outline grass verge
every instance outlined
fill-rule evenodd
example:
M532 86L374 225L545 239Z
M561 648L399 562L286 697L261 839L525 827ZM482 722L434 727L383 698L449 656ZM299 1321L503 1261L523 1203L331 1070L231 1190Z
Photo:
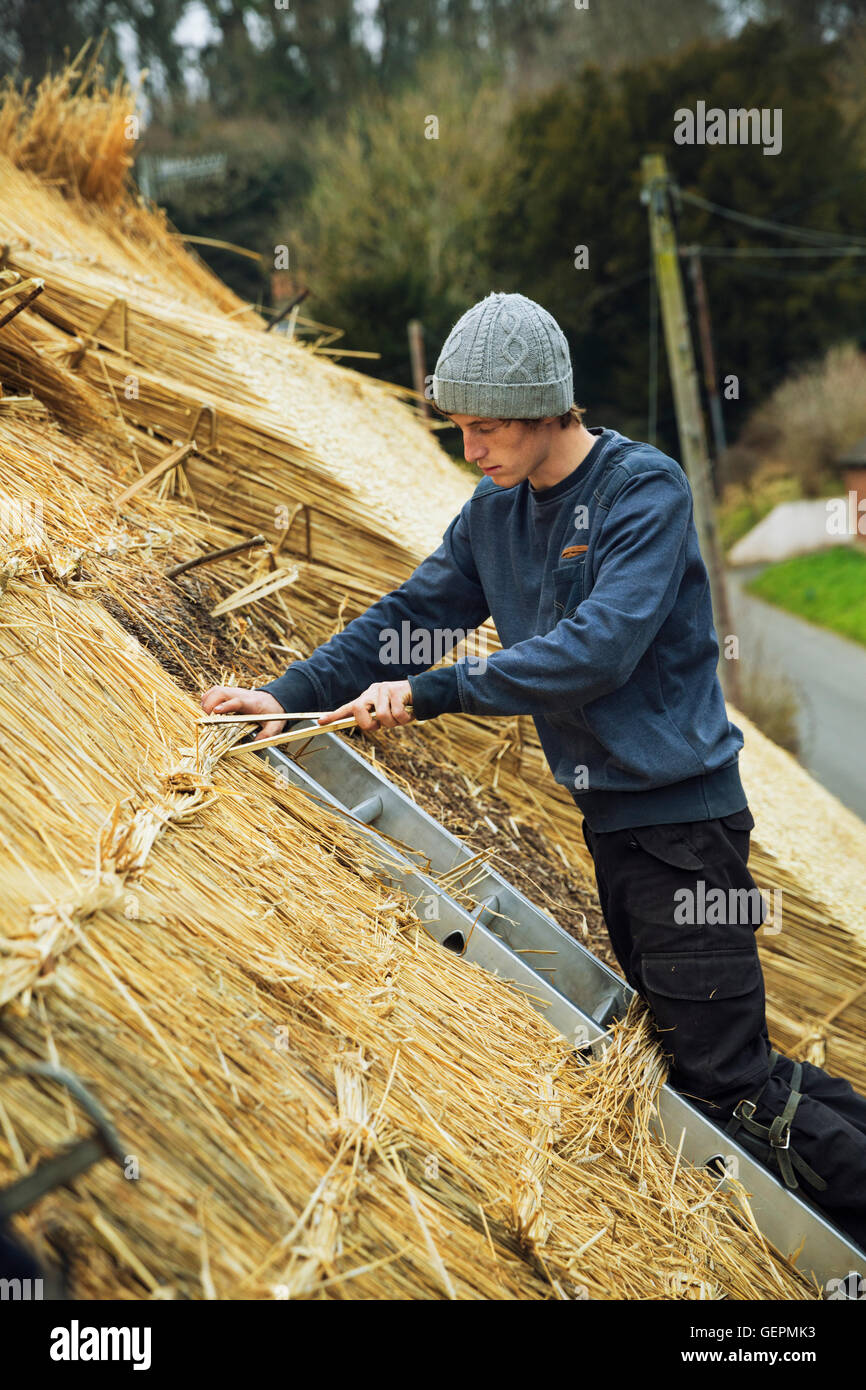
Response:
M866 646L866 552L858 546L840 546L827 550L793 558L770 566L746 586L749 593Z

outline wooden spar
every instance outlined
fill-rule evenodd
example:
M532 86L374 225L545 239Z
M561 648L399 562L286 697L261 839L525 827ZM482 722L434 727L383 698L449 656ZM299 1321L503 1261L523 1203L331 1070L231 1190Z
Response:
M2 328L25 309L44 291L45 281L36 277L31 277L0 292L0 301L14 293L23 292L25 297L21 300L0 317L0 328Z
M195 439L179 445L146 473L127 488L115 500L115 504L118 508L162 476L172 469L182 464L196 449Z
M316 735L329 732L334 732L350 727L358 727L354 716L349 718L337 720L327 725L303 729L280 734L245 744L236 744L230 747L223 756L226 756L240 752L257 751L264 748L307 739Z
M205 715L198 718L196 722L200 725L218 726L222 724L237 723L263 723L281 720L318 719L330 711L314 711L312 712L276 712L256 714L231 714L225 715L217 714ZM411 711L413 707L411 703L404 701L404 708ZM324 726L325 730L335 727L336 721L328 726Z
M175 578L187 571L196 567L266 544L266 538L262 535L257 535L248 540L239 542L188 560L174 566L166 571L166 578Z

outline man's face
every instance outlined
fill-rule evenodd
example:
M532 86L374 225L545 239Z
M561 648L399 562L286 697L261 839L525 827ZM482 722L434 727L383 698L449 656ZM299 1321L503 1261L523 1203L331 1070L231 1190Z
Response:
M462 430L465 458L502 487L511 487L529 477L547 458L550 444L550 427L557 417L548 417L534 428L514 420L504 420L453 414L448 417Z

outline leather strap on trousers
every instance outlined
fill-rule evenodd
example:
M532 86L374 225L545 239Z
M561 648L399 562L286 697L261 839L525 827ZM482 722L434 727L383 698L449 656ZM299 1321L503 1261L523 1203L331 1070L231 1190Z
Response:
M790 1093L781 1115L775 1117L769 1126L760 1125L753 1118L760 1098L766 1086L767 1081L753 1097L739 1101L733 1110L733 1117L726 1127L726 1132L734 1138L740 1127L768 1144L787 1187L795 1191L799 1186L794 1168L817 1190L824 1191L828 1184L790 1147L791 1125L802 1095L800 1088L802 1077L802 1064L795 1061L790 1086ZM780 1058L780 1054L773 1048L769 1057L771 1074Z

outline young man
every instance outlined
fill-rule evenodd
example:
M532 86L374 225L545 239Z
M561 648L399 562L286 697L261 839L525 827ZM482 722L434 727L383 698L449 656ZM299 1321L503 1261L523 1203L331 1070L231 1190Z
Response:
M568 343L550 313L519 294L494 293L471 308L452 329L432 377L434 402L463 432L465 456L485 474L432 555L401 585L281 677L254 691L215 687L201 701L208 712L328 710L322 724L353 714L361 728L390 727L456 710L494 716L532 715L554 778L568 789L583 815L583 834L594 863L601 906L618 961L628 981L649 1003L671 1064L670 1082L866 1245L866 1102L848 1083L770 1052L756 933L764 911L747 865L752 818L737 768L743 734L729 721L716 671L718 654L708 578L699 550L689 485L681 466L655 448L605 428L586 429L574 400ZM492 614L503 650L435 670L387 661L389 633L441 634L474 630ZM259 738L283 728L278 718L262 727Z

